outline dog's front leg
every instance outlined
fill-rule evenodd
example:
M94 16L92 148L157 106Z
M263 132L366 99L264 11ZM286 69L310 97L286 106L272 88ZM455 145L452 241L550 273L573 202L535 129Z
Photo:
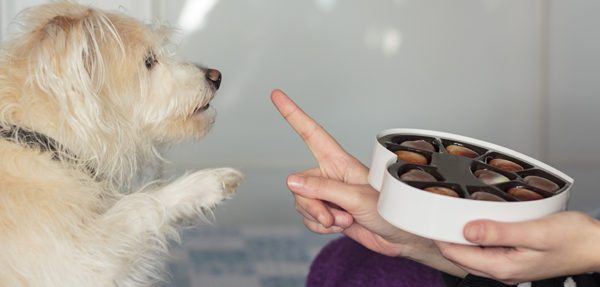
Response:
M206 212L210 212L214 207L222 201L231 197L242 179L242 175L239 171L229 168L218 168L201 170L181 177L170 184L151 193L163 204L169 221L175 223L182 223L197 220L199 216L203 216Z
M169 184L160 188L145 192L139 192L124 196L110 209L105 213L101 220L107 232L104 237L109 241L105 243L109 250L108 254L113 257L106 260L126 261L131 263L131 270L115 270L118 284L126 286L143 277L142 281L154 279L162 268L159 258L164 256L168 245L168 239L177 238L177 228L181 223L193 222L205 217L206 212L210 212L217 204L231 196L242 179L241 172L228 168L218 168L198 171L181 177Z

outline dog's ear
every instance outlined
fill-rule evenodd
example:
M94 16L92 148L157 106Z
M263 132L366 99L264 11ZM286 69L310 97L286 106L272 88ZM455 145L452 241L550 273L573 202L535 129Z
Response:
M99 56L98 45L96 38L96 33L101 30L95 25L102 22L96 22L90 19L93 10L88 10L86 14L78 17L59 15L54 17L47 22L42 29L42 39L40 44L50 51L54 52L56 56L62 59L61 63L55 63L62 65L55 67L62 71L66 68L82 65L90 78L95 75L93 69L96 65ZM80 59L76 59L78 55L82 55ZM65 62L66 58L73 62ZM63 64L70 65L64 68Z
M67 31L71 29L75 23L75 19L65 16L56 16L50 20L44 27L48 33L50 29L51 30L58 28L63 29L61 30Z
M116 35L114 28L104 14L98 13L97 15L91 10L72 16L57 15L51 18L38 30L38 42L31 55L34 59L33 72L37 85L51 98L57 101L60 108L68 108L71 115L80 118L80 122L94 122L100 111L100 90L104 82L104 69L101 47L108 44L103 42L114 38L109 35Z

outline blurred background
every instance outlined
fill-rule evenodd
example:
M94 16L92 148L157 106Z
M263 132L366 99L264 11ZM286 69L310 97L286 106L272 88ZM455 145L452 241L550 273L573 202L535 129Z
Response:
M165 175L176 176L186 171L209 167L231 166L242 170L247 177L236 196L216 211L216 223L225 233L209 228L205 230L213 235L292 234L290 242L278 243L282 250L302 242L312 242L295 277L301 278L316 250L330 238L307 235L293 205L293 199L284 182L288 174L313 167L317 164L309 151L272 106L268 95L274 88L282 89L333 135L346 150L368 166L376 134L381 130L401 127L433 129L477 138L511 148L539 159L575 178L574 192L569 204L569 209L596 213L600 204L596 181L600 174L599 132L600 82L600 39L596 27L600 26L600 2L592 0L553 1L533 0L459 0L404 0L350 1L328 0L294 1L264 0L111 1L79 2L122 12L149 23L157 22L177 28L172 38L177 52L182 58L218 69L223 73L223 82L214 103L218 111L217 122L209 135L201 141L174 147L165 155L172 163L165 166ZM20 9L47 1L0 0L0 38L8 39L15 26L11 22ZM213 286L245 282L242 286L302 286L301 279L234 281L257 270L250 266L238 279L215 279ZM181 286L198 284L190 278L178 281ZM247 260L249 255L234 255L231 260ZM286 273L280 269L272 274Z

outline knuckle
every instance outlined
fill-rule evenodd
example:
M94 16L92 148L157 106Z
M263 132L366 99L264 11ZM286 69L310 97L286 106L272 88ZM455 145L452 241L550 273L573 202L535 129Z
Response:
M515 282L517 281L513 278L515 277L514 271L511 266L506 266L500 265L495 268L490 274L493 278L497 280L505 283L508 282Z
M328 181L326 180L324 180L318 177L314 177L315 185L315 191L319 192L320 191L324 191L328 189Z
M569 218L568 218L570 222L596 222L596 220L592 217L591 216L581 212L570 212L566 214L568 214Z
M299 201L295 201L295 202L294 206L297 211L301 213L305 210L304 209L298 202Z
M321 207L316 204L312 205L308 205L305 209L308 214L316 218L321 211Z
M359 186L357 192L349 193L347 199L348 204L354 209L358 209L360 206L363 209L370 208L372 204L377 202L377 198L373 198L373 196L379 196L373 194L367 189L363 186Z
M306 209L312 205L313 205L315 200L313 199L300 196L297 196L295 199L295 204L304 209Z
M365 203L365 200L364 195L361 190L358 192L348 193L345 201L350 208L355 209Z
M305 218L304 221L303 220L305 226L311 231L315 233L321 234L325 234L327 233L324 227L320 224L313 221L311 221Z
M306 177L305 186L306 190L312 194L313 193L315 193L321 190L323 184L321 179L317 177Z

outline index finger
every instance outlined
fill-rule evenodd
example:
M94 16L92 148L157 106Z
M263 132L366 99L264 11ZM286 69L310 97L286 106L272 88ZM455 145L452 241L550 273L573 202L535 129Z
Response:
M345 155L346 153L333 137L330 135L318 124L309 116L305 113L288 97L280 90L274 90L271 94L271 100L283 117L303 140L318 161L319 161L326 155L330 156Z

